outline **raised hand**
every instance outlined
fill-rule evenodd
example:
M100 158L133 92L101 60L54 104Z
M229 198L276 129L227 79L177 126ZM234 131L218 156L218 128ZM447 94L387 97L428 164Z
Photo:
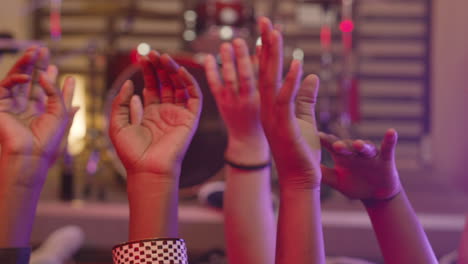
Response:
M319 167L321 156L320 145L317 132L314 109L319 86L318 78L314 75L307 76L301 84L302 72L302 64L298 61L294 60L284 81L282 81L283 61L282 45L283 41L280 32L272 29L271 21L264 18L259 22L262 36L262 45L260 57L259 84L261 99L261 115L263 126L273 153L280 177L280 184L284 186L288 185L292 187L312 189L320 187L321 175Z
M240 39L235 39L232 44L226 42L221 46L220 51L222 62L222 71L223 83L220 79L215 58L211 55L206 58L205 69L208 81L220 112L228 131L228 146L226 158L237 163L245 165L262 164L268 162L269 156L268 144L266 140L260 119L260 100L253 69L247 46L244 40Z
M160 175L173 175L175 170L179 170L183 158L198 124L201 107L202 96L197 83L184 67L180 67L167 55L159 56L154 50L148 57L142 57L141 62L145 80L144 97L144 106L138 96L134 95L134 88L131 81L127 81L114 101L109 132L117 152L129 174L142 173L150 173Z
M71 107L74 89L74 81L71 77L66 80L62 92L55 85L55 79L57 75L57 70L55 66L48 66L48 50L44 48L30 48L10 71L5 79L0 82L0 134L1 155L3 159L14 157L30 158L36 161L31 163L29 169L47 170L57 156L60 143L70 124L75 109ZM43 183L44 178L31 178L21 177L22 184L28 184ZM38 63L42 63L44 68L33 77L33 69Z
M335 188L350 198L362 200L370 218L384 258L386 263L438 263L422 227L401 185L395 163L395 149L397 142L397 132L391 128L386 133L379 149L373 144L367 141L359 140L341 140L334 136L321 133L320 137L322 144L332 155L335 165L333 169L322 166L323 181Z
M282 81L283 59L282 37L279 31L273 29L270 21L265 18L260 18L260 29L262 36L262 45L259 58L259 88L261 100L261 119L278 171L280 187L280 208L279 212L276 260L276 264L289 263L325 263L322 229L320 211L320 190L321 174L320 167L321 151L316 126L314 109L318 90L318 78L313 75L307 76L301 84L302 74L302 64L298 61L294 60L284 81Z
M176 237L178 232L177 223L178 186L182 161L191 140L197 127L202 105L202 96L197 83L184 67L180 67L167 55L160 56L153 50L148 57L142 57L140 61L144 76L145 84L143 92L144 105L138 96L134 95L134 88L131 81L127 81L114 101L111 116L109 133L118 155L127 171L127 189L130 206L130 240L135 240L159 237Z
M48 48L42 47L32 46L25 51L23 55L19 58L14 66L8 72L6 77L1 81L0 85L3 87L8 87L15 96L15 103L13 107L10 107L10 111L13 111L17 113L21 112L25 115L29 115L35 113L44 111L44 102L46 98L45 94L39 83L39 77L41 73L47 73L50 58L50 54ZM49 74L55 74L55 76L49 76L50 81L55 81L57 74L56 67Z
M48 66L48 49L34 47L27 50L8 74L0 83L0 144L1 148L0 161L0 213L1 217L0 223L0 247L27 247L28 245L38 199L49 168L59 153L60 143L70 125L75 109L71 105L74 89L74 81L71 77L66 80L62 92L54 85L58 70L53 66Z
M219 75L216 62L214 56L208 56L205 63L205 69L208 81L220 112L228 131L228 144L224 158L230 162L225 166L226 184L223 209L225 224L225 233L227 254L229 263L258 264L270 264L274 262L275 248L275 222L272 205L270 178L270 157L268 144L260 121L260 101L252 62L245 41L241 39L235 39L232 44L226 43L221 46L220 51L222 66L222 82ZM238 241L244 241L241 246Z
M397 132L391 128L386 133L379 149L372 143L368 141L358 140L341 140L333 135L320 133L320 139L323 147L331 153L335 164L333 168L322 166L323 182L340 191L349 198L367 200L372 199L379 200L392 198L401 191L401 186L394 158L397 141Z

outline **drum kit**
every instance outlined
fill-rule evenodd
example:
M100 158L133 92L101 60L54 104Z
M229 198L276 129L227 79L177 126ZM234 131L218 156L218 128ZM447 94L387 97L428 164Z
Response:
M226 143L225 132L214 101L210 94L200 61L200 54L215 53L220 43L236 37L241 37L245 39L252 45L256 44L255 2L238 0L205 0L191 7L184 14L185 30L182 36L191 52L182 55L172 54L175 59L189 70L200 82L200 86L204 88L204 107L199 128L189 149L183 165L180 187L189 187L201 184L216 175L223 167L223 154ZM321 8L323 16L321 20L320 40L322 53L320 74L322 95L318 119L323 130L343 136L350 136L353 121L357 120L355 99L357 94L356 82L354 76L355 61L353 47L353 33L354 25L353 20L355 1L351 0L296 0L315 5ZM104 99L103 107L97 115L103 115L106 124L103 129L107 129L111 103L125 80L129 79L142 83L142 77L139 67L129 62L130 66L117 70L108 69L108 72L114 72L113 76L108 76L112 81ZM87 164L99 164L102 155L107 155L111 160L115 171L125 179L125 172L107 136L106 131L99 131L99 137L104 137L103 149L92 151ZM337 73L333 70L332 29L337 24L329 14L330 10L338 10L340 20L339 27L341 31L343 50L342 56L342 73ZM60 0L50 0L50 30L51 40L56 43L60 43L61 31ZM40 41L17 41L7 35L0 34L0 54L17 52L35 44L42 45ZM340 82L338 92L339 108L332 107L331 100L333 92L329 89L336 80L336 76L340 76ZM274 22L278 15L279 0L273 0L270 5L269 15ZM132 1L132 10L138 7L137 1ZM131 31L131 23L127 30Z

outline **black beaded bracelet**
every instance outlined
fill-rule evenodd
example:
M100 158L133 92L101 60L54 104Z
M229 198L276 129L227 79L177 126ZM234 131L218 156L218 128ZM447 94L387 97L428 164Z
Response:
M243 165L235 163L226 159L225 158L225 163L234 168L242 170L250 171L261 170L271 166L271 161L269 161L266 163L254 165Z

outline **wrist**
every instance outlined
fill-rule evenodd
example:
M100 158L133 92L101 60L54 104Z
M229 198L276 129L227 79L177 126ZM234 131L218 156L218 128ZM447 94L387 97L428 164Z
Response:
M276 162L276 167L278 171L280 190L295 191L307 190L314 191L320 191L321 185L321 177L322 179L321 171L314 168L310 168L307 170L297 170L295 171L291 168L285 168Z
M178 187L179 183L178 174L174 173L166 173L162 174L152 173L127 173L127 192L130 199L134 198L136 199L140 197L143 199L148 199L148 197L170 193L178 191Z
M48 159L38 156L13 155L7 154L2 154L0 158L0 173L3 177L0 177L0 188L11 188L26 189L32 191L34 191L42 189L49 167Z
M361 199L361 201L366 208L372 208L384 206L389 203L391 202L401 195L403 191L401 188L399 191L392 195L385 198L377 198Z
M298 188L294 187L294 188L288 186L286 187L281 187L280 190L279 194L280 198L281 201L290 200L302 199L301 197L307 196L314 197L320 199L320 194L321 190L320 187L312 188Z
M225 153L225 157L226 159L239 164L258 164L267 163L270 159L270 152L269 148L268 143L265 138L259 137L246 138L242 139L229 137L228 140L228 144Z
M280 187L279 189L281 193L289 194L290 193L295 194L293 193L300 192L311 192L320 193L321 189L321 185L319 184L294 184L284 183L280 183Z
M138 173L127 175L127 189L129 201L130 213L130 240L137 240L158 237L177 237L178 232L177 229L178 193L178 177L175 175L164 175L149 173Z

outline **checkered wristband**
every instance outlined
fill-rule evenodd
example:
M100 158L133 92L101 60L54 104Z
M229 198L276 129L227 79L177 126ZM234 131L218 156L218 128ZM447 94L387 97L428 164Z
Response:
M129 242L115 246L112 251L114 264L188 264L187 249L183 239L178 239L165 238L161 239L152 239Z

